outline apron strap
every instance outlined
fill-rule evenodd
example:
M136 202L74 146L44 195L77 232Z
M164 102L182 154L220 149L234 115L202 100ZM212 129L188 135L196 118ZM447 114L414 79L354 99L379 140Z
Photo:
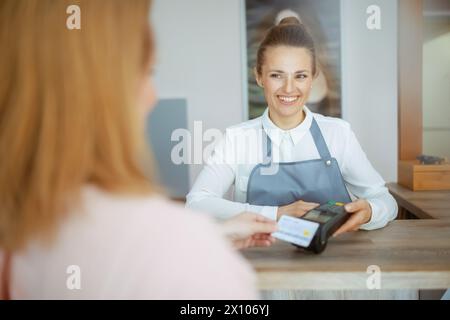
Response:
M320 156L323 160L327 160L331 159L331 155L322 134L320 129L316 121L313 116L311 127L310 131L314 141L317 149Z
M262 141L261 141L263 149L263 164L267 164L271 163L272 157L272 142L270 138L266 133L264 127L262 127Z
M11 256L9 252L5 251L3 254L3 265L1 270L0 279L1 280L0 285L0 300L10 300L10 291L9 284L10 274Z

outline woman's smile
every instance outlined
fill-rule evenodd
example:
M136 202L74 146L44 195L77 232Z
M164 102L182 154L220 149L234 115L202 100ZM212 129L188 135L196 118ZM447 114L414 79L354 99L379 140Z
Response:
M300 98L300 96L296 95L296 96L278 95L276 96L278 100L282 105L287 106L292 106L296 104Z

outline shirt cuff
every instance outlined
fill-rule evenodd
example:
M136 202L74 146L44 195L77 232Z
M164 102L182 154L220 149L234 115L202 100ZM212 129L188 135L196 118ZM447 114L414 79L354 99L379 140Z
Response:
M265 217L274 221L278 220L277 219L277 213L278 207L276 206L252 206L251 204L248 210L248 211L255 212L256 212Z
M372 230L376 229L381 228L385 225L384 220L383 207L377 204L375 201L371 200L367 200L371 208L372 212L371 219L366 223L360 226L359 228L363 230Z

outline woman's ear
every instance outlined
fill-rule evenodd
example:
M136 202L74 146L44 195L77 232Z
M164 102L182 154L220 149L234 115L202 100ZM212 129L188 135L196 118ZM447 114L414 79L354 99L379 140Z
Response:
M317 64L316 63L315 70L316 71L315 74L313 76L313 80L317 79L321 71L320 70L320 66Z
M258 72L256 67L254 67L253 70L256 81L259 87L263 88L263 85L261 77Z

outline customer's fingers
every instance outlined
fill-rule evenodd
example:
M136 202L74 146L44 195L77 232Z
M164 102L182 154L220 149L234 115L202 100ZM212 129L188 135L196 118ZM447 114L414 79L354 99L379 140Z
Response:
M273 242L272 242L268 240L253 240L249 243L249 247L266 247L271 246Z
M253 234L260 233L269 233L269 234L277 231L277 224L273 221L266 222L262 222L254 221L251 225L251 230Z
M276 239L269 234L254 234L252 237L253 239L258 240L268 240L274 242L275 240Z
M272 223L276 223L275 221L259 214L254 214L255 216L255 221L262 222Z

